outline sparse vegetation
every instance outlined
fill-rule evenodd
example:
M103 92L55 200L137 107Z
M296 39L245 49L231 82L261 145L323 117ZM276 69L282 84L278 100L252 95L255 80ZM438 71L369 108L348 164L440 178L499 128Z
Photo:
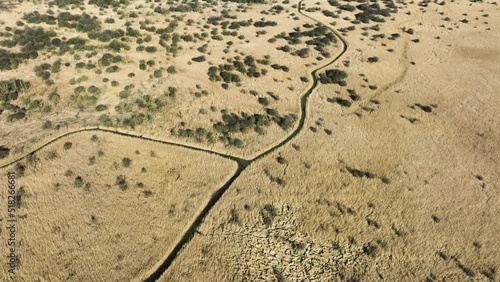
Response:
M494 104L494 34L487 30L498 22L492 3L361 1L300 2L255 0L139 2L124 0L51 0L0 4L0 71L7 77L20 80L0 81L0 158L5 171L15 171L20 180L16 197L22 231L18 235L27 254L42 254L68 261L68 250L79 258L78 262L50 272L51 279L83 281L98 277L105 280L125 280L144 276L165 258L165 250L177 250L167 256L177 258L161 278L167 281L198 280L202 268L205 281L214 281L222 277L244 277L248 280L284 281L289 280L353 281L390 280L394 275L383 267L386 259L397 254L397 261L418 261L426 272L416 270L411 273L416 280L434 281L449 277L496 280L495 247L488 231L497 223L491 209L469 212L480 205L495 203L495 158L486 158L496 139ZM48 269L45 261L21 255L20 278L40 277L40 269ZM469 226L457 229L453 241L441 232L459 221ZM184 255L211 262L200 269L179 258ZM90 243L101 254L90 259L82 255ZM473 78L476 74L489 85L465 83L463 77ZM473 111L456 111L452 106L456 98ZM447 133L434 136L447 122L456 121ZM435 147L436 137L449 157L443 158ZM72 209L54 213L53 202ZM480 40L454 34L469 35L473 32L482 35ZM425 78L425 84L415 82L416 72ZM427 241L429 236L440 237L439 244ZM474 238L468 229L485 231ZM457 57L468 73L456 67ZM188 277L179 270L191 268ZM398 267L394 262L391 269L400 274ZM142 229L130 227L140 221ZM468 199L463 206L459 195Z
M3 159L9 156L10 150L9 148L2 146L0 146L0 159Z
M117 176L115 184L122 190L127 190L129 186L124 175L120 175L118 176Z

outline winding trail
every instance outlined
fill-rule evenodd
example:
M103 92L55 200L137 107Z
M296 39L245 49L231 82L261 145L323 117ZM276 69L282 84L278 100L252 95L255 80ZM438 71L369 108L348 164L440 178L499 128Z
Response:
M126 132L114 129L99 127L88 127L68 132L54 138L25 155L0 166L0 170L22 160L28 156L36 153L51 144L66 137L83 132L95 131L106 132L119 135L178 147L210 154L231 160L236 162L238 166L235 172L228 181L223 184L223 186L214 192L204 207L189 226L184 232L179 240L167 256L151 272L144 281L146 282L157 281L169 267L182 249L193 237L197 229L201 224L208 213L219 200L227 190L246 168L254 162L270 154L286 144L299 134L303 128L307 114L307 105L308 99L318 84L317 72L335 63L348 50L348 44L338 32L329 26L302 12L302 4L304 0L300 0L298 4L297 10L299 14L313 21L323 25L333 32L340 41L342 45L342 50L336 57L326 64L313 70L310 74L312 82L308 89L300 96L300 108L301 112L299 121L296 127L290 134L277 144L254 157L250 159L246 159L190 145L166 141L145 136Z
M160 266L146 279L143 281L148 282L157 281L170 266L173 261L181 250L185 244L189 243L193 237L197 229L213 206L217 203L224 193L246 168L247 167L254 162L268 155L286 144L299 134L304 125L307 114L307 102L309 97L318 84L317 72L333 64L347 51L348 45L347 43L339 33L327 25L307 15L302 12L302 4L304 0L298 1L298 13L316 22L324 25L335 34L342 44L342 50L337 56L328 63L320 67L313 70L310 74L312 78L312 84L304 93L300 98L301 115L297 126L293 132L278 144L261 153L255 157L249 160L243 159L237 160L238 167L234 175L219 189L214 193L204 208L184 234L176 245Z

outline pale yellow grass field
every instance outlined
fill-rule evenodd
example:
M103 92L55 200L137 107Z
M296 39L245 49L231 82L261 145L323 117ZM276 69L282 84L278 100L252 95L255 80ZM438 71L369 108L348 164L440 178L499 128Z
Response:
M277 280L364 281L466 280L487 281L500 266L499 124L498 74L500 13L496 5L455 1L442 6L431 4L425 10L412 3L381 26L377 33L401 33L400 39L372 41L358 30L346 33L349 50L332 68L345 69L349 74L346 87L320 85L310 97L307 120L302 132L287 145L247 168L207 216L194 238L180 253L160 281L273 281ZM26 280L97 279L121 281L144 276L158 264L213 191L223 183L235 169L235 164L209 155L108 134L99 134L98 146L89 141L91 133L84 133L56 142L36 155L41 159L35 166L28 166L26 176L18 180L27 189L20 211L21 265L17 278ZM194 117L199 108L213 105L233 111L257 109L257 104L239 92L219 92L220 86L198 81L207 69L207 63L187 65L192 53L186 50L177 58L168 58L186 65L178 66L179 73L156 83L170 85L170 79L187 86L172 110L162 115L156 124L136 131L167 139L166 130L171 125L189 118L189 124L204 126L217 115L210 114L205 118ZM270 90L280 95L279 110L298 111L298 96L306 86L297 79L312 67L273 53L272 59L278 58L290 66L291 72L268 75L284 83L259 80L245 82L245 89ZM214 149L250 157L285 136L279 128L270 128L264 137L244 139L250 144L244 150L236 150L215 145ZM347 95L346 89L355 89L362 99L348 108L327 102L327 98ZM239 41L234 48L259 58L268 52L277 52ZM188 98L196 83L216 94L201 98ZM276 30L291 29L298 23L281 15L272 20L280 22ZM72 186L76 174L92 184L89 192ZM128 191L121 191L114 183L118 174L126 175L130 185ZM23 132L7 127L6 144L12 145ZM276 213L270 225L264 224L265 205L272 205ZM101 145L105 153L92 167L86 163ZM120 162L124 156L134 160L130 168L113 168L113 162ZM349 168L373 173L373 178L357 178L349 173ZM56 147L60 158L46 161L46 153ZM213 43L215 58L225 56L221 51L224 44ZM308 14L327 23L334 20L316 12ZM414 104L432 105L432 112L426 113ZM336 27L350 27L349 21L338 18ZM65 141L73 141L73 149L66 151L61 149ZM24 152L43 139L28 140ZM412 36L400 31L403 27L416 29ZM366 58L377 55L379 62L370 65ZM460 23L466 8L469 24ZM146 188L154 193L154 197L144 198ZM71 178L63 175L68 168L75 173ZM177 212L172 217L168 215L173 203ZM259 8L244 15L257 17ZM326 3L318 3L322 9L334 9ZM35 120L26 124L36 132ZM144 182L145 188L134 187L137 182ZM157 157L150 157L150 150L156 151ZM21 155L19 148L10 158ZM308 0L306 7L317 5ZM453 21L443 22L448 15ZM54 183L62 184L55 191ZM410 42L417 37L421 43Z
M408 6L414 16L397 15L395 22L382 25L380 33L397 31L402 26L413 27L420 43L409 42L406 53L401 51L406 35L402 35L394 54L383 56L386 47L364 45L354 33L347 36L350 47L345 56L350 59L348 88L355 88L363 99L346 109L325 100L346 88L322 85L311 97L306 125L298 137L269 157L250 166L232 186L208 216L200 231L165 274L162 281L193 281L203 277L203 281L277 281L280 275L291 281L301 281L307 278L318 281L422 281L427 278L438 281L488 281L497 281L500 258L500 216L499 134L500 126L498 88L500 37L497 31L500 26L498 6L459 1L437 7L431 6L422 14L416 6ZM438 28L444 15L459 21L466 6L469 20L489 13L489 25L474 20L451 30ZM278 212L273 224L269 228L263 224L262 211L266 204L273 204ZM359 87L356 72L362 73L381 89L388 85L385 91L369 91ZM347 167L373 173L376 178L356 178L349 173ZM430 114L417 107L411 108L416 102L425 105L436 104ZM380 62L369 66L363 58L379 55ZM286 184L281 186L271 181L265 171L272 176L282 178ZM228 222L232 213L238 215L239 223ZM285 158L288 164L278 164L277 157ZM414 61L405 75L401 75L410 61ZM305 248L297 248L297 242L304 242ZM371 106L372 110L360 110L365 105ZM379 100L378 104L370 103L370 98ZM326 134L323 129L332 130L332 135ZM287 212L282 212L282 206L288 206ZM407 118L417 118L413 124ZM315 134L309 127L317 128Z
M77 134L56 142L36 153L38 160L33 164L26 164L25 177L18 176L17 189L24 188L25 193L21 200L21 206L17 213L18 218L16 239L19 245L16 251L21 264L12 278L16 281L123 281L144 276L151 272L169 251L214 191L220 187L234 172L236 166L233 162L215 156L151 142L100 132L86 132ZM124 175L128 184L128 189L123 191L115 184L118 175ZM80 175L85 183L90 183L90 187L75 187L74 180ZM123 167L122 160L125 156L132 160L130 167ZM58 157L52 160L48 159L48 151L57 151ZM14 165L0 171L5 176L8 171L16 170ZM1 189L0 198L6 201L7 189ZM7 233L3 228L0 234L2 241L6 242ZM7 265L2 263L1 271L4 278L7 272ZM72 149L63 149L64 142L72 142ZM0 213L2 222L6 222L6 209ZM95 155L95 164L90 165L88 159ZM98 142L90 141L93 134L98 137ZM2 242L3 249L5 254L6 246ZM99 156L100 149L105 155Z

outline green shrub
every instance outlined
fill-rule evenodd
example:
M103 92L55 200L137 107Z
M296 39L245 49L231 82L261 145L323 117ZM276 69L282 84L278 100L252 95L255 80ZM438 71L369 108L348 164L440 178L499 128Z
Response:
M353 104L351 102L345 99L338 97L334 97L336 98L327 98L327 101L331 103L336 103L344 107L349 107Z
M132 162L132 160L130 158L126 157L122 159L122 164L123 166L129 168Z
M166 93L169 97L174 98L176 97L177 89L174 87L168 87L168 93Z
M121 175L117 176L115 184L122 190L127 190L128 188L128 184L124 175Z
M129 46L125 43L116 40L113 40L108 44L108 48L115 51L115 52L119 52L123 49L128 50L130 50L130 46Z
M206 59L205 56L201 55L203 56L194 57L193 56L192 61L198 62L202 62L207 60Z
M90 93L94 95L100 94L100 91L98 87L97 89L97 87L93 85L91 86L86 90Z
M67 150L71 149L72 147L72 143L70 142L65 142L63 146L64 149Z
M157 48L153 46L147 46L146 48L145 46L145 51L149 53L155 53L157 50Z
M48 99L55 104L58 104L61 98L59 94L58 94L56 90L54 90L50 92L48 96Z
M83 186L84 182L82 177L81 176L77 176L74 181L74 186L78 188L82 186Z
M159 69L158 69L154 71L154 77L159 78L161 78L163 75L161 70Z
M57 59L59 60L56 60L52 66L51 71L53 73L59 73L61 69L61 59Z
M167 71L169 74L173 74L176 73L176 69L175 66L169 66L167 69Z
M29 106L29 110L33 110L39 108L40 106L40 100L34 100L30 102Z
M258 99L258 103L264 106L268 106L269 104L270 103L268 98L264 97L259 97Z
M35 74L43 80L48 80L50 78L51 74L49 71L40 71L42 72L38 72Z
M98 121L105 126L112 126L113 124L112 120L111 119L108 115L104 114L102 115L98 118Z
M74 89L74 93L78 95L79 94L84 93L86 90L84 86L79 86L75 88Z
M342 86L346 85L346 84L345 80L348 76L346 72L338 69L334 69L330 70L327 70L323 73L319 75L319 79L322 84L337 84Z
M124 99L129 97L130 93L129 91L124 90L120 92L119 95L120 98Z
M95 109L97 110L95 111L101 112L99 111L104 111L108 109L108 106L106 105L100 104L98 105L97 105Z
M119 71L119 67L115 65L107 68L106 69L105 71L108 73L114 73L118 71Z
M20 109L19 111L9 115L7 119L8 121L13 122L15 121L24 119L26 115L26 113L24 109Z
M0 159L3 159L9 156L10 150L9 148L2 146L0 146Z

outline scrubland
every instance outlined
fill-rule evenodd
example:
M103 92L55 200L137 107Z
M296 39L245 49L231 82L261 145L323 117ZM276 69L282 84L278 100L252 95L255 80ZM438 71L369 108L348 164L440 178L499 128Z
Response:
M331 1L317 2L307 0L300 3L261 1L252 4L231 2L153 3L101 2L67 5L25 2L0 12L9 15L1 26L7 34L28 24L28 13L36 8L40 14L88 13L99 26L89 32L76 25L38 23L66 41L77 35L85 39L64 47L44 46L14 68L2 70L3 77L25 81L4 88L0 127L0 156L4 164L30 152L58 135L87 126L99 126L191 146L183 148L98 131L79 133L63 138L2 170L17 170L25 187L20 210L20 235L22 239L20 280L143 280L163 262L188 227L197 227L159 281L445 281L497 281L500 264L499 132L498 95L500 24L498 3L491 1ZM243 158L238 160L241 173L206 215L199 226L192 224L214 191L233 175L237 163L191 148L200 148ZM249 161L282 141L297 128L302 113L299 98L314 84L310 72L317 69L318 83L307 100L305 124L296 137L264 157ZM57 57L62 60L63 72L52 72ZM20 46L10 46L7 52L24 52ZM59 269L43 256L58 259ZM16 36L5 34L4 47ZM321 69L340 53L340 59ZM51 65L40 66L51 57Z

